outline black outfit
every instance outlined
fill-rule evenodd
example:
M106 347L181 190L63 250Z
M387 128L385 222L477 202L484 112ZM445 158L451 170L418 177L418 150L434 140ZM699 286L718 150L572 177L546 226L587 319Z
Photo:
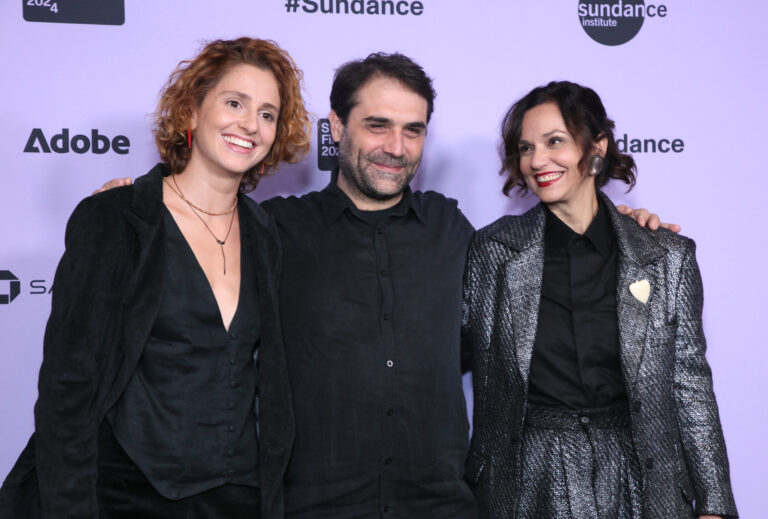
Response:
M168 519L257 518L260 507L260 491L257 487L232 484L225 484L179 499L169 499L159 493L153 485L125 452L115 438L108 420L104 420L100 426L99 437L98 477L96 484L99 508L99 519Z
M170 172L162 163L129 187L117 188L85 199L77 206L66 228L66 250L55 275L51 315L47 324L35 417L36 431L0 490L0 519L35 518L99 518L96 478L99 458L99 430L107 411L116 404L134 374L159 311L166 281L166 235L162 217L162 177ZM261 325L259 347L259 389L258 412L260 433L259 472L263 518L282 518L282 481L293 437L293 420L276 301L281 255L275 223L255 202L243 197L238 207L241 212L241 237L250 246Z
M257 374L254 359L257 352L260 325L250 249L243 236L241 240L241 284L237 308L228 330L224 328L219 309L209 283L192 250L169 212L163 209L167 253L165 286L160 307L137 368L118 402L106 415L119 443L162 496L171 499L180 499L229 483L258 487L258 452L257 419L253 404L256 397Z
M463 476L468 436L468 424L461 380L459 331L461 312L461 281L467 245L473 230L454 202L436 193L405 192L402 200L388 212L360 212L336 185L336 176L322 192L264 202L264 207L276 217L285 253L280 293L280 307L296 417L296 438L286 480L286 511L288 517L354 519L379 517L424 518L474 518L475 503Z
M545 244L540 309L530 372L529 402L534 404L577 408L601 408L627 400L621 372L616 299L616 284L618 251L610 222L602 202L595 217L583 235L575 232L547 209L544 238Z

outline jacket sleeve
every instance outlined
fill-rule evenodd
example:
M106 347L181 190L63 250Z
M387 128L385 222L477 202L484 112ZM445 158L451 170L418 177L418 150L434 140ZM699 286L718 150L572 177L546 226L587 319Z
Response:
M43 358L39 379L39 395L35 407L36 459L42 514L46 519L99 518L96 496L98 419L96 400L102 377L102 367L113 354L115 334L119 319L120 293L127 275L130 252L126 235L129 231L118 207L99 197L90 197L80 203L67 223L64 254L57 268L53 284L52 309L45 332Z
M461 363L462 373L467 373L473 369L473 355L471 341L471 325L472 297L474 292L473 279L475 265L474 256L474 244L475 242L474 237L470 241L467 252L464 272L463 276L462 295L462 311L461 334Z
M712 383L711 371L705 357L706 344L702 327L703 290L701 278L695 255L695 245L689 240L684 250L675 302L677 322L675 346L674 392L685 462L695 488L695 504L697 515L710 514L726 517L738 517L731 489L728 460Z

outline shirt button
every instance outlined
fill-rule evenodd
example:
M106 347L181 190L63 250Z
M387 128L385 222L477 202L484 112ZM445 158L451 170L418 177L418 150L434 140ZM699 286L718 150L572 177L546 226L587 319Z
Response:
M388 275L388 271L386 270L381 270L380 273L382 277L387 277Z
M237 380L230 380L229 384L231 388L232 387L236 387L237 385Z
M392 360L388 360L386 363L387 367L393 367L394 364Z
M234 432L236 429L234 425L229 425L228 429L230 432Z
M646 463L646 467L649 469L653 469L654 463L652 458L647 458Z
M640 401L636 401L633 406L635 411L636 412L640 412L642 406L642 402Z
M236 333L230 333L229 335L232 339L236 339L238 338L238 334Z
M386 415L388 416L392 416L394 414L394 410L393 409L389 409L386 411Z
M226 450L225 455L229 457L233 456L234 454L234 449L230 448Z
M229 477L230 477L234 474L233 470L229 469L226 472L226 476Z
M385 463L386 465L390 465L392 463L392 459L393 458L389 457L385 459Z
M383 507L383 511L386 513L388 513L390 509L391 508L387 505L386 505Z
M381 228L377 228L376 230L376 234L379 235L383 234L383 232Z
M230 410L235 408L235 403L232 401L230 401L229 403L228 401L227 408L230 409Z
M585 416L581 416L583 417L580 417L580 422L583 424L588 424L590 420L589 417Z
M229 364L232 365L233 365L237 362L236 361L235 357L231 357L229 360Z
M383 320L385 321L389 321L390 319L390 315L389 313L385 313L383 316Z

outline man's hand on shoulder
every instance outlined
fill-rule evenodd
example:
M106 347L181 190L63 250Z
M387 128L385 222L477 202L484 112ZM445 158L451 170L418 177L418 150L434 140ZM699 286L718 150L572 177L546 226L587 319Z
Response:
M109 180L108 182L104 183L102 187L93 192L92 195L118 187L130 185L132 184L132 178L128 177Z
M634 209L623 204L616 207L619 212L632 218L642 227L647 226L650 230L655 230L662 227L676 233L681 232L681 226L677 224L661 222L659 217L656 213L651 213L647 210L643 208L639 209Z

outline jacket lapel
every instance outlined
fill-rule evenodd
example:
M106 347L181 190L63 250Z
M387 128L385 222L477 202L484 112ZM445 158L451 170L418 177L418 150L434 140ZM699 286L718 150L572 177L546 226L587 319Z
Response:
M499 306L503 311L498 317L500 324L502 346L514 346L514 351L503 357L516 364L523 382L527 384L538 319L544 258L544 243L543 239L545 218L544 210L539 204L520 218L513 220L512 224L504 227L503 231L493 238L510 249L509 259L503 266L504 285L500 296L502 300Z
M160 287L162 282L165 265L164 227L161 213L163 205L162 198L162 177L166 171L163 165L159 164L146 175L136 180L133 197L130 209L124 210L126 219L136 234L138 245L136 264L132 278L129 282L124 301L126 305L140 304L144 305L148 302L140 302L135 298L142 298L147 292L161 293ZM149 286L157 287L157 290L145 290Z
M660 289L662 281L659 274L656 263L665 253L665 249L649 235L650 231L640 228L635 221L618 213L611 201L600 192L611 219L619 248L619 259L616 294L620 347L624 380L630 390L634 386L642 361L648 337L648 331L652 308L656 305L664 303L658 300L662 293ZM646 303L641 302L629 290L630 284L647 279L650 286L650 295Z
M164 167L159 164L146 175L136 180L131 208L125 210L125 218L136 234L137 244L135 267L126 289L123 304L126 309L123 342L126 347L126 355L129 363L137 362L155 319L162 299L164 282L165 264L165 236L162 215L162 179ZM129 345L141 346L127 350Z

